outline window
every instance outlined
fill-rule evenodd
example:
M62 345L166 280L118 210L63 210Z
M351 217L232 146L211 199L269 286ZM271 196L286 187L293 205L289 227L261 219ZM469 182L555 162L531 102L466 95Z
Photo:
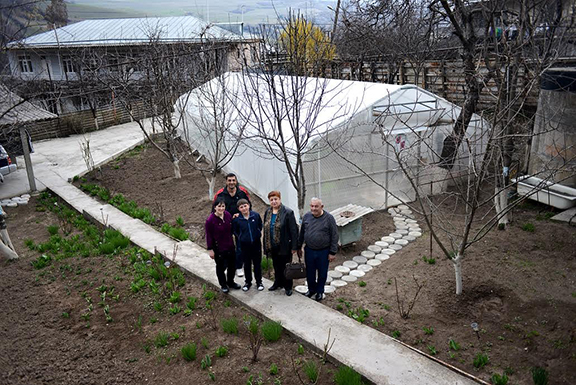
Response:
M73 73L77 72L76 69L76 67L71 57L67 56L63 56L62 61L62 66L65 73Z
M33 73L32 61L31 60L29 56L20 56L18 57L20 72L23 73Z

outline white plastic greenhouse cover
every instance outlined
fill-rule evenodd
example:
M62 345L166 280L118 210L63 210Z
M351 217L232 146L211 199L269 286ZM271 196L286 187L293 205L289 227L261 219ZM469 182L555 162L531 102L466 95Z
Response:
M374 134L375 121L385 136L394 139L401 138L407 143L414 142L415 135L425 136L427 140L419 146L418 155L431 164L436 162L444 137L450 132L460 110L457 106L427 91L412 85L396 85L331 79L307 78L305 92L307 97L300 109L301 123L310 118L309 106L316 101L315 91L320 87L324 90L323 106L312 127L313 134L308 147L325 148L319 152L312 150L306 157L304 168L307 190L306 197L319 196L329 211L350 203L368 206L377 209L414 200L414 192L406 179L399 171L390 145L383 145L382 135ZM261 109L270 109L270 95L257 74L226 73L221 79L217 78L178 99L176 111L184 111L185 116L178 128L194 148L209 158L214 149L213 141L195 127L201 119L204 123L210 115L209 108L213 108L203 95L206 89L218 90L224 87L228 89L227 100L220 108L237 118L230 131L238 130L239 124L248 124L248 133L256 132L250 121L239 117L250 115L249 102L255 103L256 95ZM268 192L275 189L281 192L283 204L297 210L297 194L289 179L285 165L270 155L260 140L253 138L244 140L237 154L225 168L225 172L234 172L242 184L266 201ZM430 189L437 190L443 183L434 184L429 182L443 178L443 171L437 167L429 167L421 183L430 183ZM296 78L288 76L275 76L278 92L289 92ZM391 194L386 193L349 163L350 159L383 185L387 185ZM478 135L484 123L477 115L473 117L467 135ZM323 146L326 140L332 141L340 149L341 155L336 155ZM486 145L477 140L478 148L473 149L475 155L481 153ZM459 154L460 162L467 162L467 154ZM243 86L246 81L254 82L248 87Z

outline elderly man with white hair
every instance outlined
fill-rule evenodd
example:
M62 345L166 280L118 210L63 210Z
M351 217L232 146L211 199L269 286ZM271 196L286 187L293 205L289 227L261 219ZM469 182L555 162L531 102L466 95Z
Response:
M299 250L305 245L304 249L308 289L306 294L309 298L313 297L317 301L322 301L324 293L324 287L327 277L329 262L333 261L338 250L338 234L336 222L333 216L329 213L325 211L321 199L312 197L310 205L310 211L303 216L298 242Z

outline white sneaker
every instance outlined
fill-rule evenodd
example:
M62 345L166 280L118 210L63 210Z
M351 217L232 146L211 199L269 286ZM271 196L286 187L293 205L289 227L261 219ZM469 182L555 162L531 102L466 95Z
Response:
M257 289L258 291L262 291L264 290L264 286L261 284L259 285L258 285Z
M239 277L243 277L244 276L244 272L243 269L237 269L236 271L236 275Z

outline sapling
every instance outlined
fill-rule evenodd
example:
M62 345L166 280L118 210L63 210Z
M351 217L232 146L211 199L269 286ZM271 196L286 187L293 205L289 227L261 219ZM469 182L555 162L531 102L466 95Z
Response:
M250 317L245 318L245 324L248 330L249 334L249 338L250 348L252 352L252 361L255 362L257 361L260 348L263 342L263 337L260 331L260 325L258 320L254 317L250 316Z

